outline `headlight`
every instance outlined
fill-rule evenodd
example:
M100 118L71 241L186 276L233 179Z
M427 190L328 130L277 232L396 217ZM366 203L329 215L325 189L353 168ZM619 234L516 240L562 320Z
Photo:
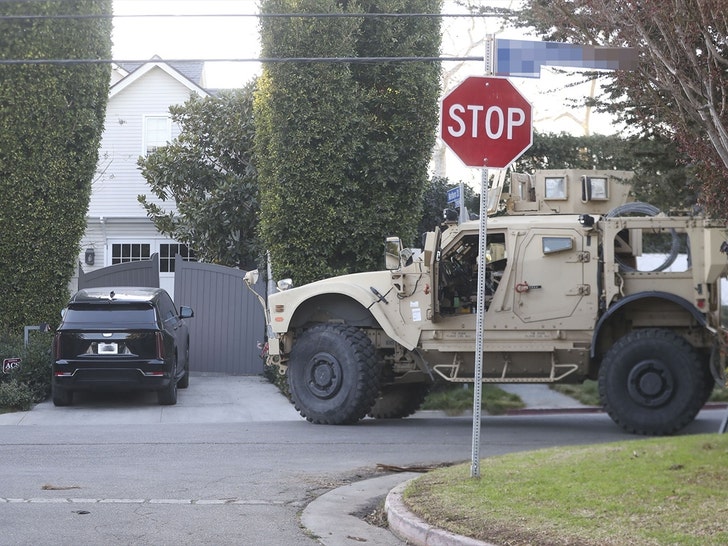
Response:
M292 279L288 278L287 279L283 279L278 281L277 283L277 287L279 291L284 291L289 289L293 287L293 283Z

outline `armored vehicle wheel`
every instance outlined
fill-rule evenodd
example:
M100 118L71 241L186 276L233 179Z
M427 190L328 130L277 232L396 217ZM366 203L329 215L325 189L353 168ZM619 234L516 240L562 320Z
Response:
M373 345L365 333L358 329L341 324L319 324L304 332L296 342L291 350L287 371L289 390L295 406L301 415L311 422L319 424L352 424L364 417L374 403L378 390L378 366Z
M370 411L368 415L374 418L381 419L393 419L406 417L416 412L422 404L429 390L429 385L422 383L408 383L410 384L389 385L382 387L380 394Z
M692 421L704 403L706 386L705 368L701 363L697 353L687 341L672 331L660 329L644 329L630 332L615 343L604 357L599 374L599 390L601 401L611 418L626 431L648 435L668 435L676 432Z

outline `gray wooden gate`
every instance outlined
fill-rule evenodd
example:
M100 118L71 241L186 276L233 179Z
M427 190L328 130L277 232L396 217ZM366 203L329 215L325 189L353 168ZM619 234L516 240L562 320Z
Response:
M177 255L175 263L175 281L174 290L176 302L192 307L196 316L188 321L190 332L190 366L192 371L211 372L239 375L261 374L264 366L258 345L264 343L265 321L260 304L243 283L244 271L219 265L184 261ZM259 292L264 294L265 284L259 280Z
M196 316L188 321L190 335L190 369L194 372L205 372L238 375L255 375L263 372L264 366L258 345L264 343L265 321L260 304L243 283L244 271L223 266L185 261L177 254L175 262L174 298L176 306L185 305L192 307ZM159 287L159 257L154 253L150 259L109 266L86 274L79 268L78 289L108 286L132 286ZM265 294L265 284L260 280L257 288L260 294Z
M135 261L108 266L85 274L79 264L78 283L78 289L114 286L159 287L159 255L155 253L147 260Z

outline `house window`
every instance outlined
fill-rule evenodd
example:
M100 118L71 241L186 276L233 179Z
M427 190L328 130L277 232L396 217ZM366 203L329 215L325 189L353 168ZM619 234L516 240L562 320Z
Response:
M154 152L159 148L168 144L171 139L171 122L169 117L165 116L146 116L144 122L144 154L147 155Z
M176 254L180 255L184 261L197 261L194 252L188 245L175 243L171 244L167 243L163 243L159 245L160 263L160 273L175 273L175 258Z
M116 243L112 245L111 265L142 260L146 260L150 258L150 244L146 243Z

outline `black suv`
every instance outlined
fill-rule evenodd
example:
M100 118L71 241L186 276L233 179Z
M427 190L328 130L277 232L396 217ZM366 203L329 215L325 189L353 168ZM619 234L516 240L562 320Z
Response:
M76 293L69 302L54 340L54 360L52 368L52 395L55 406L71 405L75 390L144 390L157 391L159 404L172 406L177 400L177 388L186 388L189 383L189 334L185 319L195 316L191 308L182 306L178 312L169 294L164 289L131 287L86 288Z

